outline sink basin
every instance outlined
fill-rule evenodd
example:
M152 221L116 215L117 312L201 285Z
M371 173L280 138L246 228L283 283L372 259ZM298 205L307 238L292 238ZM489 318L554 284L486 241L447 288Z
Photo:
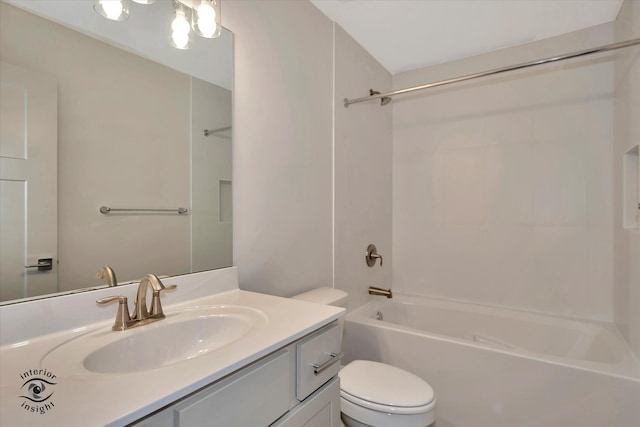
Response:
M82 365L86 371L104 374L122 374L148 371L208 354L239 340L257 326L266 324L266 315L260 311L249 307L235 306L206 306L186 309L173 313L168 313L165 319L121 332L105 331L104 327L68 341L47 354L42 361L43 366L53 366L60 363Z

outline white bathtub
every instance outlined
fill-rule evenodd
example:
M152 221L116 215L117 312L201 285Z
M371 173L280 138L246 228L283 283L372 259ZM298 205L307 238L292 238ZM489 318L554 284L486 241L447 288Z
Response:
M640 427L640 365L616 329L610 325L453 301L417 297L396 296L391 300L375 300L347 314L345 326L345 344L346 360L367 359L389 363L411 371L428 381L435 390L438 401L438 427L526 427Z

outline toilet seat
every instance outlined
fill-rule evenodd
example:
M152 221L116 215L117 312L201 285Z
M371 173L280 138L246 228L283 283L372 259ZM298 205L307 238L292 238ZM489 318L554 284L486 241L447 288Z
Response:
M397 367L378 362L362 360L355 360L344 367L339 374L341 382L341 392L344 392L346 398L357 404L363 403L393 408L398 411L407 410L411 412L411 408L427 407L434 399L436 395L430 385L420 378L413 374Z
M342 420L345 426L364 426L387 427L421 427L430 426L435 420L435 412L434 408L426 412L414 414L393 414L371 410L352 403L344 398L340 398L340 403L342 415ZM355 424L350 421L355 421Z
M375 411L403 415L412 415L427 412L435 406L435 401L433 400L429 403L421 406L411 407L394 406L381 404L358 398L358 397L351 395L343 390L340 391L340 396L344 399L355 405Z

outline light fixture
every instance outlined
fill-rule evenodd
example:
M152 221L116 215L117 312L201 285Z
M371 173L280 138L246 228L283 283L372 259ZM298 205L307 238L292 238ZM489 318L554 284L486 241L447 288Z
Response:
M190 49L190 34L191 30L190 23L190 17L193 11L177 0L173 0L174 12L171 24L171 29L172 33L171 38L171 45L179 49Z
M130 0L95 0L93 6L94 10L102 16L110 20L119 21L123 21L128 19L129 13L129 8Z
M220 6L219 1L213 0L192 0L192 6L193 10L192 15L191 26L194 32L201 37L210 38L214 38L219 37L221 33L220 16Z
M204 38L215 38L221 36L221 0L170 0L173 7L173 13L171 19L171 45L179 49L190 49L191 31ZM125 21L129 15L129 8L131 1L144 5L154 4L155 0L94 0L94 10L105 18L116 21Z

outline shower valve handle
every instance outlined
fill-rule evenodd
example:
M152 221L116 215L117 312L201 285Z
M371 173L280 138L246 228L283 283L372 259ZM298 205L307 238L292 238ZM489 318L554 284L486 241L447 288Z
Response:
M377 259L380 259L380 266L384 265L383 264L383 257L379 254L377 252L376 246L372 244L368 245L367 250L365 253L365 258L366 262L369 267L373 267L375 264Z

